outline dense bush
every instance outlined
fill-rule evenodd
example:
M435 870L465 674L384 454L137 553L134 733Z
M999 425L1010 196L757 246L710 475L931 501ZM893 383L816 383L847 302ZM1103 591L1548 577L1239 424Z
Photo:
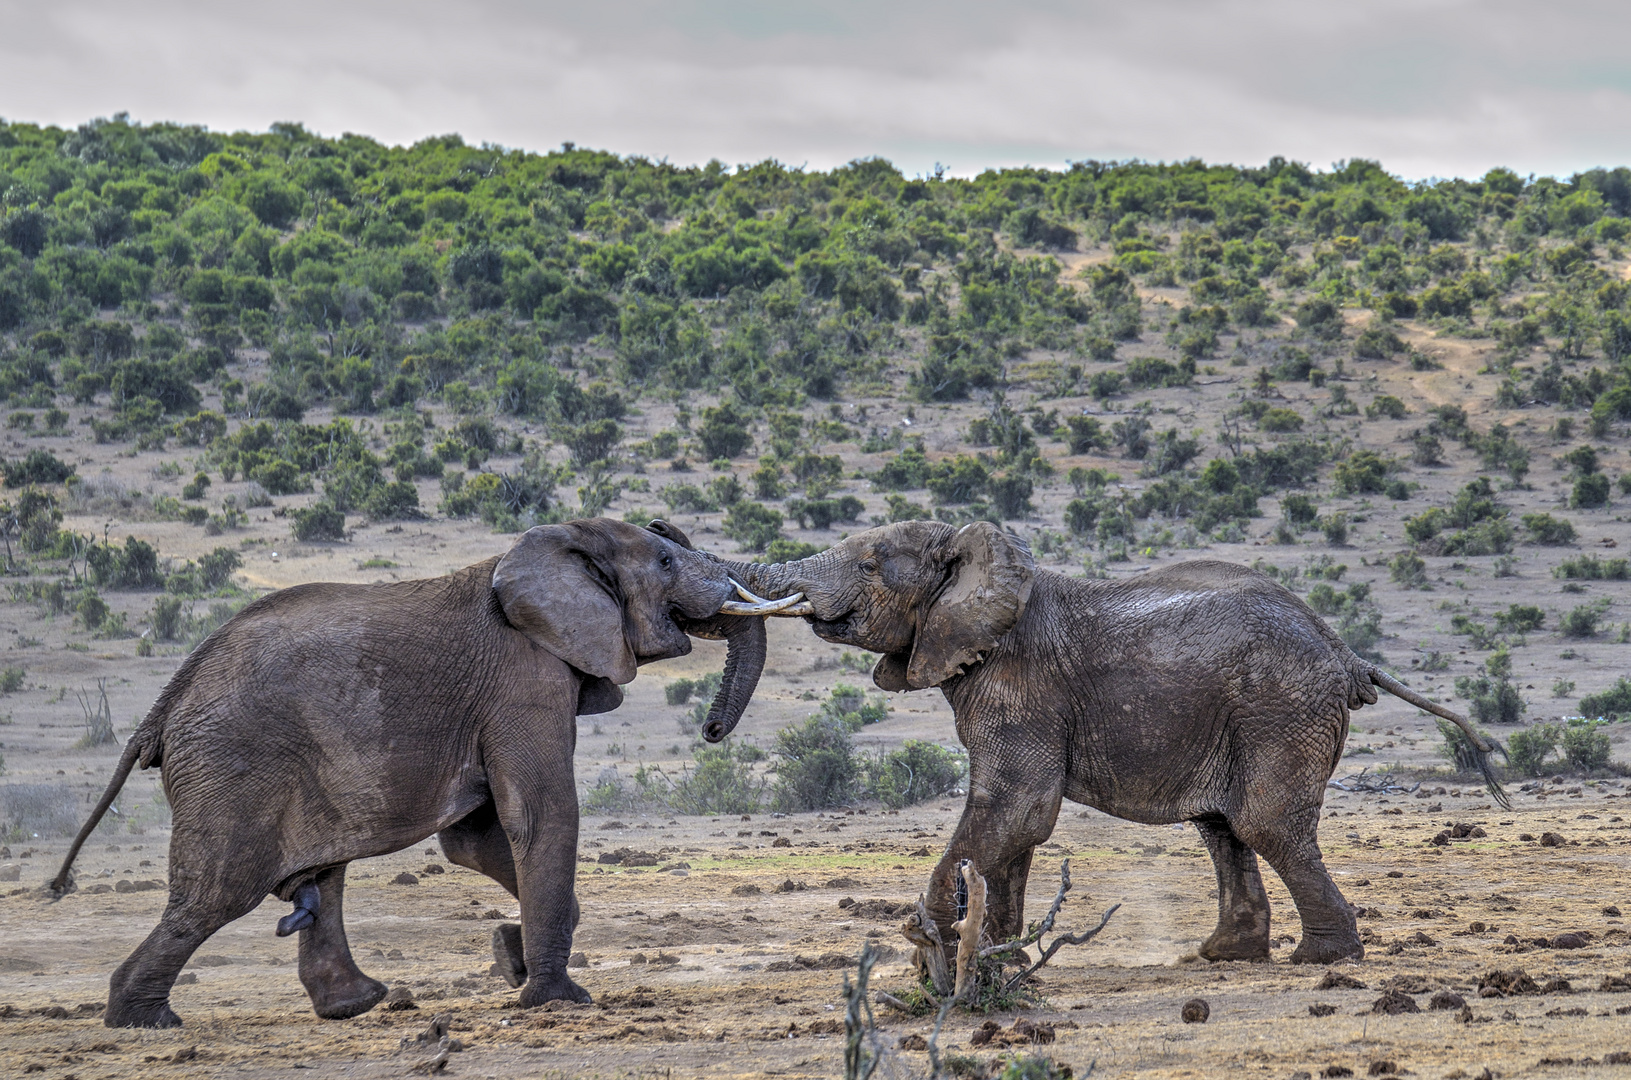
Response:
M1621 675L1613 686L1597 694L1584 697L1580 700L1580 711L1588 717L1600 717L1611 720L1631 720L1631 681Z

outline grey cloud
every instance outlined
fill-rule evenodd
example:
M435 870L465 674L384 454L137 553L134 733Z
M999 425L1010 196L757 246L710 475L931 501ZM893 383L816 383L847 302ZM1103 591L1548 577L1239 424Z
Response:
M1631 74L1622 56L1631 9L1607 2L1526 6L1509 0L1362 0L1350 3L1149 1L1142 3L866 3L848 0L796 7L744 0L547 4L494 0L456 6L425 3L131 4L84 0L47 5L0 0L0 115L67 124L124 108L140 119L177 119L251 131L288 118L329 134L352 130L396 143L457 130L469 139L542 149L564 140L680 161L777 159L820 168L877 153L916 173L946 160L959 174L1006 163L1057 166L1082 157L1203 158L1254 164L1276 153L1322 166L1349 156L1373 157L1405 177L1480 173L1495 163L1547 173L1631 160Z

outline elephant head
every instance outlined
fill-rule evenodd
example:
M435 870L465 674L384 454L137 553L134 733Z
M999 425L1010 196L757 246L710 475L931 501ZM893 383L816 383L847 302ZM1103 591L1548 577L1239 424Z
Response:
M807 599L772 613L805 616L822 639L884 654L873 672L879 687L893 691L939 686L982 658L1020 619L1031 592L1034 564L1027 544L990 523L977 522L959 529L937 522L914 521L879 527L854 535L822 553L800 561L766 566L733 566L756 592L783 599L803 593Z
M693 550L681 532L676 541L659 521L649 530L606 517L531 528L495 565L492 588L507 621L537 644L583 674L579 714L609 711L623 700L618 685L631 682L639 665L690 653L689 633L721 626L729 643L726 674L713 707L727 727L733 727L752 694L765 659L763 615L790 604L766 602L750 594L732 577L726 564Z

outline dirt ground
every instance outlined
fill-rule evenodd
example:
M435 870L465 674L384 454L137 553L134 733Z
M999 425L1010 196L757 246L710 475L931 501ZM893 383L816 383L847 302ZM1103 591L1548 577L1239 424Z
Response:
M187 1026L170 1032L106 1031L97 1014L111 971L152 927L163 904L168 834L153 772L135 774L119 802L125 818L95 837L77 863L81 889L55 905L36 898L68 844L60 835L11 841L0 860L18 879L0 882L0 1072L82 1080L116 1076L402 1076L428 1055L400 1045L445 1012L466 1049L446 1063L448 1074L468 1076L828 1077L841 1074L840 963L871 940L894 951L874 973L874 986L899 992L911 983L898 916L839 902L915 899L961 810L956 797L893 814L879 810L725 819L638 815L584 818L580 858L582 982L597 1004L519 1011L515 992L489 973L491 927L517 910L496 884L442 861L433 842L352 866L346 916L353 947L365 971L411 993L418 1006L331 1023L313 1017L294 971L295 943L271 933L285 906L274 902L221 931L196 956L172 1000ZM1389 698L1358 712L1341 774L1388 767L1425 779L1415 796L1329 793L1321 839L1329 868L1361 914L1369 955L1332 970L1364 985L1316 989L1327 972L1276 963L1211 965L1192 958L1216 918L1213 873L1193 827L1132 825L1069 803L1034 866L1029 909L1044 910L1066 857L1076 882L1062 925L1080 929L1113 903L1124 905L1096 942L1061 954L1042 979L1043 1001L1024 1016L1053 1026L1057 1041L1032 1048L1089 1075L1155 1077L1383 1075L1376 1062L1422 1077L1631 1075L1608 1056L1631 1051L1631 992L1631 962L1625 781L1564 776L1512 792L1515 809L1502 812L1475 783L1443 773L1436 728L1412 707ZM1512 653L1531 717L1563 715L1631 669L1618 626L1631 619L1631 582L1589 581L1568 593L1550 571L1562 558L1631 548L1624 496L1605 510L1568 511L1564 475L1551 460L1579 442L1550 441L1551 410L1497 410L1485 342L1439 339L1406 323L1408 341L1442 360L1442 370L1412 371L1406 363L1352 362L1340 384L1361 407L1380 392L1403 397L1413 414L1399 421L1318 416L1332 389L1281 385L1283 403L1358 444L1398 456L1432 404L1464 404L1478 429L1508 422L1535 456L1526 486L1500 494L1514 516L1541 509L1575 522L1580 542L1563 548L1519 547L1514 576L1497 576L1494 558L1428 558L1429 591L1391 584L1385 562L1405 546L1402 518L1448 500L1479 471L1473 454L1447 441L1446 466L1403 473L1422 488L1409 502L1321 495L1321 513L1346 509L1355 521L1347 544L1273 544L1274 502L1239 543L1146 548L1104 570L1118 576L1177 559L1204 557L1298 568L1323 555L1349 566L1341 583L1370 582L1383 613L1382 655L1411 685L1464 710L1452 686L1485 658L1449 629L1451 614L1490 614L1515 602L1542 606L1548 622ZM118 748L80 749L83 694L103 680L121 736L139 719L184 655L172 645L140 658L135 639L100 640L27 602L0 604L1 665L25 668L24 687L0 700L3 783L66 783L89 803L103 788ZM361 525L346 544L297 544L267 509L222 538L100 498L71 504L65 528L145 538L178 561L229 542L244 555L240 584L265 589L316 579L364 581L436 575L504 550L511 541L469 521ZM619 712L581 720L576 770L586 786L608 768L679 767L690 751L664 683L720 669L724 647L700 641L693 655L644 669ZM799 623L773 622L768 672L740 730L764 746L839 681L871 685ZM44 444L102 486L173 496L195 469L185 454L93 444L75 407L70 437L14 437L8 455ZM1224 356L1190 387L1145 392L1157 424L1211 433L1256 371ZM985 405L914 407L880 394L840 406L849 423L923 433L932 455L966 449L967 424ZM937 691L894 697L890 717L857 737L869 749L920 737L955 746L950 710ZM1059 533L1069 466L1101 465L1138 490L1137 463L1110 456L1069 457L1044 440L1059 474L1021 534ZM925 1075L927 1053L894 1048L931 1022L879 1011L889 1076ZM1605 629L1593 638L1566 641L1553 632L1563 611L1606 600ZM939 1044L984 1063L1003 1052L969 1045L984 1017L957 1014ZM1479 997L1482 976L1523 969L1542 993ZM1283 887L1267 873L1282 957L1299 931ZM717 514L678 517L700 546L728 553ZM1080 574L1089 550L1038 545L1040 566ZM670 426L673 406L643 402L630 441ZM111 592L104 597L139 630L154 596ZM651 472L651 493L625 493L610 513L661 507L655 491L674 477ZM600 865L597 855L623 846L655 855L653 867ZM1392 1015L1372 1009L1387 988L1401 989L1422 1011ZM848 443L824 448L844 455L846 477L882 461ZM1436 847L1427 841L1453 823L1480 827L1486 834ZM1064 415L1106 410L1086 397L1037 402ZM1623 440L1610 440L1602 455L1610 477L1629 470ZM1210 1003L1208 1023L1183 1024L1179 1009L1195 996ZM1123 355L1171 356L1153 332ZM1429 1009L1437 990L1459 993L1468 1008ZM884 513L884 496L849 480L872 514ZM1418 670L1434 651L1450 658L1447 670ZM832 543L836 532L791 531L799 539ZM238 377L258 378L263 362L250 355ZM1037 390L1020 385L1008 400L1028 405ZM216 481L211 504L243 485ZM1623 734L1613 731L1615 760L1628 760Z

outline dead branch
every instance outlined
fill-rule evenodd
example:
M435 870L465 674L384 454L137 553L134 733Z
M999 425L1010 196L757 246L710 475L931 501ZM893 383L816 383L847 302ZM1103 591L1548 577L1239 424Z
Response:
M921 893L915 909L907 918L900 928L901 932L918 950L918 957L926 972L936 995L944 995L953 992L953 981L947 967L944 945L936 924L927 911L925 898Z
M874 991L874 1000L877 1004L885 1006L907 1014L914 1014L916 1010L905 1002L883 991Z
M977 965L986 907L987 883L973 866L971 860L965 859L959 863L959 871L966 885L968 899L965 917L954 923L952 928L959 936L956 964L954 999L960 1001L977 978Z
M1061 863L1061 884L1045 918L1023 937L1006 943L982 949L979 954L982 959L1020 950L1039 941L1042 935L1052 930L1067 893L1072 888L1069 859Z
M1098 926L1076 935L1061 935L1048 945L1037 962L1008 981L1005 986L1005 991L1011 991L1022 982L1032 976L1046 964L1060 948L1066 945L1081 945L1091 940L1101 932L1121 905L1117 903L1105 912Z

